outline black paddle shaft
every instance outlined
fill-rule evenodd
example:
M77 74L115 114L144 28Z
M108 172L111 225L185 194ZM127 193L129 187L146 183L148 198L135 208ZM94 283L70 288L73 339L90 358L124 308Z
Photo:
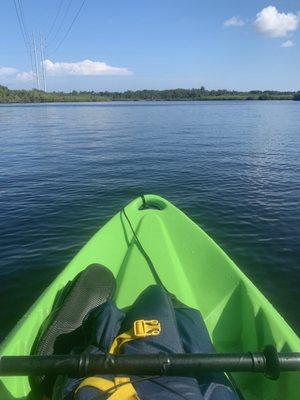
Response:
M168 354L164 353L143 355L97 355L93 354L71 355L36 356L1 356L0 361L0 376L56 375L65 374L73 376L90 376L96 374L111 374L144 375L154 376L159 375L196 376L205 371L224 372L252 372L265 373L268 378L277 379L282 371L300 371L300 353L277 353L275 349L266 349L261 353L196 354Z

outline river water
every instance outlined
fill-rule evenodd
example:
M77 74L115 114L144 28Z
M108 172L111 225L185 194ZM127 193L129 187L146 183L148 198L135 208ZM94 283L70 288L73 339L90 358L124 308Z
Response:
M0 299L0 338L4 337L42 291L99 227L128 202L143 192L160 194L174 203L210 234L268 298L299 334L300 328L299 308L300 290L299 244L300 234L300 212L299 199L300 177L300 102L275 101L221 102L145 102L123 103L26 105L0 105L0 133L1 147L0 170Z

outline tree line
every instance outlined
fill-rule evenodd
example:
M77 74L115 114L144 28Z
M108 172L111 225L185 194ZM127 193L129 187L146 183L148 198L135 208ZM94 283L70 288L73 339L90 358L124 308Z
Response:
M40 103L63 102L92 102L115 101L163 101L222 100L300 100L300 91L296 92L266 91L254 90L246 92L225 90L207 90L202 86L201 88L187 89L149 90L139 90L133 91L129 90L122 92L114 92L104 91L100 92L90 91L82 91L60 92L55 91L51 92L45 92L37 89L25 90L11 90L4 86L0 86L0 103Z

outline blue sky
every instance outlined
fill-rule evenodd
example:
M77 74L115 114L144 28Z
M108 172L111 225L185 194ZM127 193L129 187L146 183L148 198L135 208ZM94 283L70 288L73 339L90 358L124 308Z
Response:
M300 90L300 1L234 1L168 0L86 0L79 16L68 35L59 48L55 51L82 3L82 0L18 0L22 2L28 34L34 32L37 38L40 31L46 35L45 65L48 90L95 90L160 89L180 87L187 88L204 86L209 89L220 88L243 90L259 89L290 90ZM0 9L0 83L13 88L29 88L35 86L35 78L20 30L13 0L1 0ZM62 9L50 36L48 34L60 4Z

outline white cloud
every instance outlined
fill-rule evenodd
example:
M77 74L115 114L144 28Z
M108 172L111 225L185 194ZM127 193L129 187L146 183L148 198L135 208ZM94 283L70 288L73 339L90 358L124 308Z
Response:
M17 69L10 67L0 67L0 77L3 77L15 75L17 73Z
M26 72L19 71L15 68L11 67L0 67L0 78L5 78L9 80L16 80L20 81L27 82L31 81L35 79L35 75L32 71Z
M126 68L110 66L104 62L87 60L72 63L66 62L53 62L47 58L44 62L44 64L47 76L90 76L113 75L130 75L133 73ZM32 71L21 71L15 68L9 67L0 67L0 76L1 82L12 83L17 82L32 83L36 78L36 74Z
M287 48L289 48L295 46L295 45L292 40L288 40L284 42L283 42L280 47Z
M25 82L29 82L34 80L36 75L32 72L34 71L30 71L28 72L20 72L16 74L16 78L21 81Z
M47 58L44 63L47 75L57 76L74 75L90 76L101 75L129 75L132 73L126 68L118 67L114 67L107 64L105 62L97 61L86 60L72 63L68 62L53 62Z
M256 19L254 24L258 32L266 36L274 38L279 37L284 37L298 29L300 21L300 16L293 13L280 13L275 6L268 6L263 9L256 15Z
M241 26L245 25L244 19L243 21L240 17L234 16L228 19L223 22L223 26L227 27L236 26Z

